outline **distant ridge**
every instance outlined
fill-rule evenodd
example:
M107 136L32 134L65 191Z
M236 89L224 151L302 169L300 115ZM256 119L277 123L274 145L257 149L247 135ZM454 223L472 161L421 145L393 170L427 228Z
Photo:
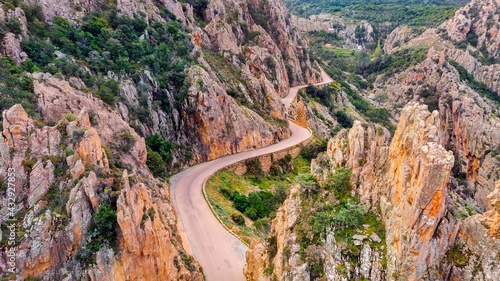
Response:
M355 5L377 5L400 6L408 6L412 7L427 6L463 6L470 2L470 0L424 0L420 1L410 0L318 0L283 0L288 9L293 13L301 16L308 17L309 15L318 14L322 12L326 12L332 8L339 7L345 7Z

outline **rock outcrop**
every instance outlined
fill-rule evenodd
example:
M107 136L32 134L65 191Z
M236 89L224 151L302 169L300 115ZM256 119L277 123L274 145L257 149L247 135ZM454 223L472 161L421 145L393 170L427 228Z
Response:
M326 231L323 242L313 250L309 244L303 253L308 257L318 255L325 280L341 280L345 278L365 278L371 280L453 280L458 279L473 280L474 275L481 276L481 280L493 280L497 273L498 263L497 257L500 245L498 241L498 220L497 199L498 187L487 197L492 209L484 214L470 217L463 221L456 217L459 200L452 184L452 169L455 163L453 152L445 149L441 144L446 137L438 111L429 112L426 105L411 103L400 112L400 121L392 139L389 132L383 127L363 126L358 120L349 131L343 130L329 141L327 152L311 162L311 169L321 185L328 182L332 174L336 173L339 167L348 167L352 172L353 193L374 213L381 211L379 219L383 221L385 232L383 236L362 233L356 234L352 238L357 249L355 260L349 259L354 247L345 245L341 237L345 233L334 226ZM299 253L301 237L309 233L299 221L301 217L308 216L305 210L321 208L321 204L335 201L329 192L319 191L322 195L321 203L314 201L304 188L299 186L293 190L273 221L271 234L266 243L254 241L247 253L248 264L244 271L250 280L268 280L264 272L271 272L280 280L315 280L313 267L318 263L310 258L302 259ZM312 224L317 218L309 218Z
M24 279L28 278L76 280L83 278L91 280L123 280L127 279L156 280L174 279L203 280L198 263L182 249L176 226L175 212L168 199L168 185L153 178L145 164L146 156L144 139L138 136L132 128L115 113L108 110L101 101L71 87L68 82L48 75L34 74L35 90L43 118L49 125L31 119L19 104L3 112L3 133L0 137L0 171L7 176L7 168L15 169L15 193L19 202L13 212L19 222L17 226L23 234L18 239L16 266L19 278ZM98 248L89 250L96 236L109 234L95 232L96 216L103 206L116 205L116 227L115 231L116 249L110 248L111 242L100 242ZM126 130L135 138L135 142L127 152L120 149L120 135ZM2 252L0 266L5 272L8 268L7 252ZM1 211L3 224L8 217L6 207ZM128 170L116 167L126 163ZM121 164L117 163L117 155L121 155ZM88 119L91 114L93 122Z
M438 51L431 49L423 62L401 73L387 79L380 77L376 82L377 86L373 92L374 96L384 96L389 99L378 104L391 109L396 117L400 114L394 105L413 101L424 100L424 95L430 93L435 100L431 103L431 99L427 97L426 102L438 110L441 122L441 129L440 143L447 146L454 152L455 160L453 177L467 180L466 184L452 180L453 186L457 185L476 190L474 198L480 210L487 211L486 196L493 191L495 182L500 179L500 175L496 167L500 164L495 156L495 152L500 144L500 119L495 113L496 104L460 80L458 71L449 63L445 61L448 51ZM384 84L385 90L377 87Z
M222 85L211 79L207 72L200 68L193 68L189 73L190 82L191 86L188 93L189 97L188 103L194 108L196 113L190 116L186 113L184 117L188 122L188 124L196 125L199 129L194 136L201 141L200 145L192 147L200 157L197 161L210 160L228 154L249 150L254 148L269 145L290 135L288 128L282 128L275 126L269 128L267 123L261 116L246 108L239 107L233 99L227 94ZM240 116L236 120L234 116Z
M489 56L495 57L499 57L498 49L500 41L499 27L497 23L500 21L500 12L498 9L500 1L496 0L475 0L472 1L464 7L455 12L455 16L443 26L446 30L448 35L452 40L459 41L468 41L474 38L478 41L473 43L479 48L484 45L484 47L488 52Z
M20 39L16 37L13 33L7 33L3 40L2 45L0 49L0 55L5 56L9 56L18 66L22 64L27 57L26 53L22 51L20 44Z
M439 143L440 129L440 122L437 111L429 113L425 107L420 105L410 105L403 109L400 121L389 149L390 165L387 176L389 189L388 194L389 198L382 198L381 207L385 220L388 249L388 272L394 272L403 279L416 280L423 277L428 267L438 261L449 245L446 243L433 241L437 235L443 240L453 238L453 228L442 231L436 235L437 227L443 224L443 217L446 211L447 182L454 163L453 153L444 149Z
M487 196L487 199L492 209L487 212L483 214L484 219L484 223L489 230L490 236L495 237L500 237L500 182L496 182L496 187L494 191Z
M296 17L292 17L292 21L299 31L303 32L318 31L323 30L329 32L336 32L343 39L344 47L346 48L360 50L365 50L376 43L373 37L373 27L368 21L357 21L351 22L330 13L324 13L317 15L313 15L306 19ZM361 30L363 35L360 39L356 37L356 30Z

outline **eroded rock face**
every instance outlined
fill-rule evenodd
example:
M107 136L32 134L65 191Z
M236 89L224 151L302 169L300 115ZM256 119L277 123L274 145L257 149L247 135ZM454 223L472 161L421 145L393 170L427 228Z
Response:
M323 30L330 32L335 32L343 38L343 41L347 48L362 50L376 43L372 36L373 28L367 21L353 22L346 22L344 19L328 13L323 13L318 15L312 15L307 19L292 17L292 20L295 26L302 32L316 31ZM360 40L356 37L355 33L356 29L364 30L364 39Z
M233 99L227 94L222 85L211 79L208 73L201 68L197 67L191 69L188 75L191 86L188 93L188 104L192 106L195 110L194 116L185 114L184 118L188 120L188 124L196 125L198 129L194 139L199 139L201 143L192 147L200 158L198 161L205 160L210 160L227 154L240 152L259 147L268 145L288 136L290 133L288 128L279 128L268 123L261 117L249 109L239 107Z
M296 106L295 117L295 122L299 125L303 127L308 127L307 112L303 101L299 101Z
M217 16L204 28L213 44L217 46L219 51L223 52L226 51L230 51L234 54L238 54L241 52L241 48L238 45L238 43L230 25L223 21Z
M443 25L445 27L450 38L457 41L468 40L468 35L475 35L477 38L477 47L481 46L484 44L490 56L497 57L499 56L498 50L500 39L499 28L497 24L500 19L500 12L498 9L500 1L496 0L476 0L472 1L464 7L455 12L455 16L448 22Z
M197 271L198 267L197 262L193 260L189 263L182 262L183 257L187 257L185 251L180 247L180 243L175 244L170 241L178 241L179 237L176 231L174 211L170 204L165 204L168 199L168 187L164 186L158 190L158 194L153 195L149 187L142 183L131 185L128 181L128 174L124 172L122 180L123 188L117 202L117 210L118 224L122 235L119 241L122 252L117 256L117 261L111 260L110 271L105 268L101 270L94 270L94 275L119 280L130 279L153 280L181 280L203 280L202 274ZM132 265L141 265L139 268Z
M431 247L432 240L446 210L445 206L448 178L454 162L453 153L444 149L439 143L439 118L437 112L429 113L426 106L414 104L403 109L398 127L391 143L389 152L391 160L388 175L389 182L388 199L383 198L381 204L383 213L385 218L387 243L392 246L388 246L388 256L395 259L388 262L388 270L410 280L417 280L423 276L429 264L440 258L435 253L444 251L448 245L442 243L439 248ZM442 237L446 237L446 233L441 233Z
M8 34L4 37L2 45L0 50L0 54L4 56L8 56L19 66L27 58L27 54L26 53L22 51L20 44L20 39L16 38L16 36L12 33L6 33Z
M300 196L298 196L301 186L295 186L290 191L291 196L284 202L277 212L276 217L273 221L272 233L276 240L277 248L275 256L272 259L273 265L270 265L269 254L267 251L265 243L255 240L251 244L246 254L247 264L245 267L244 272L249 280L267 280L264 274L264 270L269 266L273 266L273 271L279 280L283 280L290 276L293 280L297 280L307 275L304 264L300 260L298 248L293 245L291 253L287 253L289 256L288 260L283 257L285 251L284 246L293 243L297 236L291 230L295 226L299 213ZM289 268L288 272L282 269L286 267Z
M412 34L412 28L411 28L407 26L398 26L388 35L383 48L385 52L390 54L391 53L400 46L404 44L405 42L411 38Z
M349 131L341 130L335 137L330 139L328 143L326 155L315 160L311 164L311 169L316 176L322 181L326 180L329 173L335 172L333 169L344 166L351 168L355 178L358 183L356 190L362 202L370 208L374 208L379 204L381 196L386 193L388 186L386 180L381 178L381 174L387 173L390 162L389 147L391 136L388 130L382 127L375 128L371 127L364 128L360 121L355 121L353 126ZM331 164L331 170L322 168L322 161Z
M54 166L51 161L44 162L40 161L35 164L30 174L30 190L29 192L28 203L31 208L48 190L50 186L54 181Z
M42 11L44 15L46 21L53 22L55 17L60 17L72 21L77 21L83 17L87 13L94 11L100 7L100 3L98 1L90 0L78 0L74 1L64 0L35 0L31 1L38 4L42 6Z
M83 136L78 149L78 153L82 161L84 166L89 167L98 167L108 171L109 167L107 158L103 148L102 148L100 139L95 129L91 127L91 129L85 132Z
M8 110L3 112L3 133L8 143L14 146L21 148L25 141L25 137L28 133L28 127L32 125L33 121L29 119L28 114L24 110L21 105L15 105Z
M19 7L14 8L16 9L11 9L6 12L6 18L7 20L12 19L14 19L18 21L20 25L21 33L23 37L27 37L28 31L27 25L27 21L24 10Z
M386 52L391 53L398 50L426 46L443 52L446 57L458 63L466 69L478 81L484 83L490 88L498 93L500 88L498 59L500 55L497 50L500 45L500 36L498 28L500 23L500 10L497 8L500 4L497 0L475 0L464 7L456 11L455 16L448 21L440 25L438 29L431 28L426 30L424 33L417 37L409 34L410 28L406 27L397 28L389 35L384 48ZM404 39L403 41L399 40L400 47L394 45L396 38ZM464 47L458 48L459 43Z
M128 131L137 140L132 146L129 153L122 156L121 159L124 163L130 164L134 167L143 167L146 162L147 155L145 145L142 138L121 117L118 113L106 111L103 101L90 95L75 89L66 81L53 77L49 74L33 73L35 94L43 116L47 121L51 119L56 120L61 120L65 114L73 114L77 115L83 112L87 113L86 122L89 126L88 113L92 114L96 124L93 129L88 130L84 134L85 143L80 156L85 163L93 165L99 165L104 168L107 166L105 156L98 152L100 146L112 147L118 141L123 133ZM100 144L96 140L96 132L98 132ZM86 127L82 122L79 127ZM91 155L86 154L90 151L93 151Z
M306 38L300 38L299 34L294 31L290 15L281 1L260 2L256 1L211 1L205 13L205 19L209 22L203 31L199 30L193 33L192 38L194 44L222 54L237 67L251 72L254 77L260 80L262 75L275 87L279 96L284 97L288 92L289 84L294 85L317 82L320 78L319 72L311 62L308 55L305 51L308 43ZM267 12L271 16L266 26L257 25L249 12L249 5L254 9ZM245 45L244 60L236 54L241 52ZM250 40L248 36L251 31L254 35ZM200 63L205 60L203 58L199 58ZM293 78L287 76L293 74ZM273 59L274 63L269 60ZM273 67L269 67L272 63Z
M480 210L485 211L489 208L486 201L486 196L493 191L495 184L500 178L500 173L497 167L500 163L497 158L489 154L500 145L500 119L494 114L496 106L491 100L482 96L464 83L460 82L459 74L455 68L445 61L449 51L438 51L431 48L425 61L401 73L387 79L380 77L376 80L377 87L373 92L373 96L384 96L388 99L378 105L389 108L393 105L415 101L423 100L422 96L429 89L437 99L433 106L438 110L441 124L440 137L440 143L447 146L454 152L455 160L454 177L458 177L458 172L463 173L467 179L467 184L452 182L454 186L461 186L477 190L473 196ZM400 114L399 110L393 109L393 113L397 119Z
M495 190L488 197L493 208L489 211L483 214L478 214L468 218L462 222L453 247L447 252L443 271L447 272L450 280L495 280L500 273L500 269L498 266L500 251L499 232L498 224L500 216L498 210L498 198L500 182L497 182Z

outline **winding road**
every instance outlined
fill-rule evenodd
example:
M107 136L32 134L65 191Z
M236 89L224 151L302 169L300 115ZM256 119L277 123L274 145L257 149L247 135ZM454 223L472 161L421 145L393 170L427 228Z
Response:
M246 263L245 254L248 247L224 228L212 213L210 208L204 198L202 188L205 181L213 174L224 167L243 160L278 151L294 146L308 139L312 135L309 130L289 121L291 133L290 137L276 144L254 150L226 156L207 162L199 164L171 177L171 198L178 215L178 226L181 233L184 248L198 260L208 281L246 281L243 270ZM291 88L288 96L282 100L287 110L295 98L299 89L306 87L308 85ZM323 82L315 85L322 85L332 82L331 78L322 70Z

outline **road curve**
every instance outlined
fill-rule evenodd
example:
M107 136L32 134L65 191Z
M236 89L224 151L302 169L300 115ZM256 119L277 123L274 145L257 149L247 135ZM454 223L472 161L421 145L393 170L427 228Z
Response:
M226 156L207 162L199 164L171 177L171 199L178 215L178 225L185 249L195 255L203 269L207 281L246 281L243 270L246 263L245 254L248 247L230 233L223 227L212 213L203 196L202 187L203 183L213 174L224 167L243 160L270 153L294 146L308 139L312 135L309 130L289 121L291 133L290 137L276 144L254 150ZM299 89L306 86L290 88L290 94L282 100L288 109ZM324 84L332 81L323 71L323 76L326 81L318 84Z
M289 108L291 104L294 100L299 90L308 86L309 85L304 85L302 86L298 86L291 88L287 97L283 98L282 101L287 109ZM333 81L323 69L321 69L322 81L324 81L313 85L319 86L331 83Z

